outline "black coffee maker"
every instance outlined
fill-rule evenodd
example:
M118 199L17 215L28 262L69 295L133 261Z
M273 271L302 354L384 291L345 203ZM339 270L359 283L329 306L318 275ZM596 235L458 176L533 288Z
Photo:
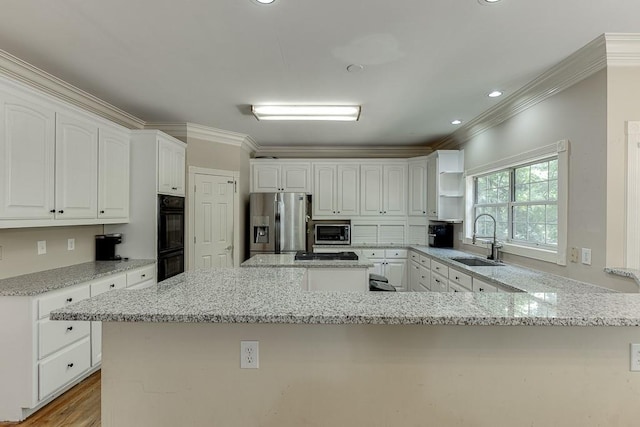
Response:
M115 248L116 244L122 243L122 234L118 233L112 234L95 235L96 245L96 261L120 260L121 256L116 254Z

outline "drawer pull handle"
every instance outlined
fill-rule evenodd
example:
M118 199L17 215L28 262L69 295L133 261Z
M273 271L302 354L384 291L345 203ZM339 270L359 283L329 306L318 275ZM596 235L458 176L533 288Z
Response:
M73 330L73 326L68 326L66 330L69 332Z
M110 288L115 288L115 284L110 284Z
M482 292L484 291L484 288L479 288L479 291Z
M58 212L61 214L65 213L64 212L64 210L59 210Z
M73 368L74 364L72 363L70 363L66 366L69 368Z
M67 303L71 303L73 300L73 298L67 298L66 301Z

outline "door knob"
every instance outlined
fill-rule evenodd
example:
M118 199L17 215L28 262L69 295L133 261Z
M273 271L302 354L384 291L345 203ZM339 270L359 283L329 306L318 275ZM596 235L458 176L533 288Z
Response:
M231 245L227 247L226 246L225 251L229 251L233 249L233 245Z

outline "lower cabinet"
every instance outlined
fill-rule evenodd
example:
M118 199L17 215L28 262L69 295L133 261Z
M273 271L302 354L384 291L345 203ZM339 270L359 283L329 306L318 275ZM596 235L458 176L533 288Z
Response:
M52 321L49 317L51 311L115 289L129 287L129 276L134 286L148 283L155 284L155 264L124 273L120 273L31 297L6 296L0 298L0 342L12 350L0 352L0 421L20 421L87 376L99 367L101 359L101 322L77 321Z
M387 277L389 284L393 285L397 291L407 291L409 288L409 282L407 278L407 249L380 248L381 249L363 249L362 254L373 262L374 266L368 272L381 275Z

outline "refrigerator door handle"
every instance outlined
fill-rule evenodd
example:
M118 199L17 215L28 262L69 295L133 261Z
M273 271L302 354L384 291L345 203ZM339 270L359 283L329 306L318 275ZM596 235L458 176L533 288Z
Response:
M283 202L277 198L274 204L275 210L275 253L280 255L281 251L281 242L282 238L281 233L281 215Z

